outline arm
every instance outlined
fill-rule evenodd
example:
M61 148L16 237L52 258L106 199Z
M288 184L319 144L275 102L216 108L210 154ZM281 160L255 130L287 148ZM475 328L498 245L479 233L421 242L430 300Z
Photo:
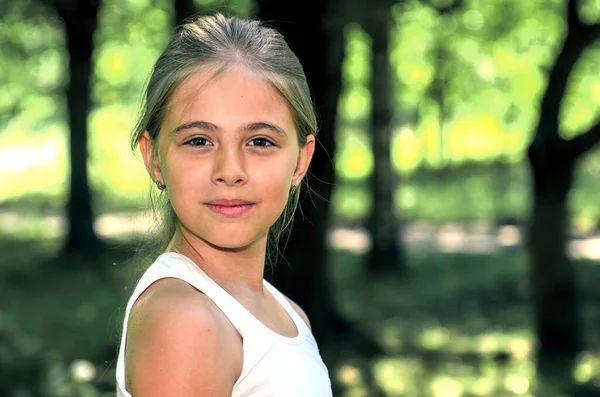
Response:
M210 309L206 302L197 302L209 299L200 294L177 294L153 295L139 302L132 311L128 333L126 362L129 393L136 397L190 397L194 396L221 397L230 397L237 376L231 355L231 348L227 346L222 325Z

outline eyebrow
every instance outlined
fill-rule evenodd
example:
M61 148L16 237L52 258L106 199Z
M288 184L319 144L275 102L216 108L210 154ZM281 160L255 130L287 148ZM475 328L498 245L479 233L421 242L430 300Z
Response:
M216 131L220 128L210 122L202 121L192 121L180 125L174 129L173 133L179 132L183 130L192 129L198 129L212 131ZM286 131L280 127L274 124L266 122L255 122L242 126L241 130L245 130L252 131L264 129L270 130L285 135L283 136L287 135Z

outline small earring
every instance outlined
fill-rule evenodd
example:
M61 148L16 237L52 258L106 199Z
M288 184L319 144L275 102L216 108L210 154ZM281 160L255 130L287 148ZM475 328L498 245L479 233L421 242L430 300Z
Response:
M290 190L289 194L292 195L296 192L297 188L297 186L296 185L292 185L291 189Z
M158 189L162 191L163 190L166 188L166 184L165 186L161 181L158 180L154 182L156 183Z

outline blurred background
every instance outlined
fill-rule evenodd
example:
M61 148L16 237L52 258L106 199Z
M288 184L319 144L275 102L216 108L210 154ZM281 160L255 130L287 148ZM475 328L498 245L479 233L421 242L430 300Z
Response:
M599 125L600 79L600 0L370 0L277 1L261 0L1 0L0 5L0 377L0 396L114 396L114 375L124 309L138 274L129 262L151 223L146 203L150 183L139 155L130 151L128 139L140 107L142 89L174 26L189 16L215 13L259 18L282 31L305 68L319 111L322 128L301 209L307 220L298 215L285 255L287 260L267 276L307 311L338 396L409 396L444 397L505 396L600 396L600 129Z

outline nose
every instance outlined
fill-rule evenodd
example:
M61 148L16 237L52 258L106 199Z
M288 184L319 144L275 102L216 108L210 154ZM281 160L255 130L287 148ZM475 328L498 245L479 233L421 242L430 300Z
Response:
M247 176L245 168L244 152L234 149L227 150L221 150L216 154L212 177L213 183L220 184L224 183L225 185L232 186L239 183L242 184L247 180Z

